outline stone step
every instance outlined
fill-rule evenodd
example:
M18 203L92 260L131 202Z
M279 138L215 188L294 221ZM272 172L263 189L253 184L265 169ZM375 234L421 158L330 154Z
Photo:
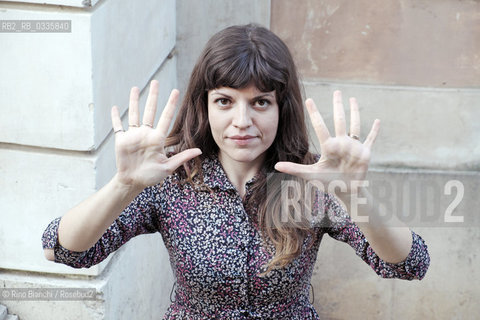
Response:
M14 315L8 314L8 310L5 306L0 304L0 320L19 320L19 317L16 315Z
M7 315L7 308L4 306L0 304L0 320L5 320Z

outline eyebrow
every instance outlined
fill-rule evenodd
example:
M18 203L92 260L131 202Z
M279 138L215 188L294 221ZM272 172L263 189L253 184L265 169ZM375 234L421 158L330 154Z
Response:
M273 93L269 92L267 93L261 93L261 94L254 97L250 100L257 100L261 98L268 97L272 98L270 99L275 99L275 97ZM225 93L220 92L215 90L215 91L212 92L212 94L215 94L223 96L230 99L233 99L233 97Z
M212 94L215 94L223 96L227 98L231 99L233 98L229 95L221 92L219 92L215 90L215 91L212 92Z
M275 98L274 94L272 93L265 93L263 94L262 94L258 96L255 97L255 99L266 97Z

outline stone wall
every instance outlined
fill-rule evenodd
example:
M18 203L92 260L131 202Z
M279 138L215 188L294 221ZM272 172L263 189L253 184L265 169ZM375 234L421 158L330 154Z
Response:
M358 98L362 119L362 137L366 136L375 118L381 119L381 129L373 150L370 180L385 181L393 186L402 186L405 181L416 181L420 175L427 184L416 183L417 190L410 199L403 194L403 200L413 207L427 206L441 222L457 194L461 201L452 215L464 217L464 223L429 223L424 221L410 226L427 241L431 257L431 266L424 280L412 282L380 279L349 247L325 237L319 253L313 283L315 290L315 306L323 319L475 319L480 313L480 309L474 301L480 300L480 289L475 285L480 279L476 266L480 261L477 243L480 238L480 224L478 219L480 170L480 103L480 3L476 1L431 1L397 0L384 1L310 0L300 1L272 0L271 27L290 47L301 73L306 95L314 99L329 127L330 132L334 132L332 114L332 92L336 89L342 90L345 102L350 95ZM464 193L452 188L452 194L447 194L445 187L452 180L459 180L464 187ZM420 189L427 185L433 188L428 191ZM415 214L422 216L423 212L418 208ZM400 209L389 199L393 209Z
M123 115L127 111L129 89L135 85L141 88L141 104L146 100L145 92L150 79L158 79L162 85L159 101L166 101L171 89L176 88L176 58L173 54L176 42L176 12L174 0L156 1L53 1L45 5L28 2L1 3L0 20L70 20L72 28L70 33L0 33L0 67L2 71L0 101L2 113L0 120L0 188L2 192L0 204L0 286L9 288L93 288L98 294L95 301L2 301L12 313L18 314L21 319L65 319L67 314L70 319L148 319L165 312L173 280L166 251L159 235L147 235L130 242L104 262L88 269L75 269L47 261L43 256L40 239L47 224L105 184L115 172L114 152L110 116L111 105L118 104Z

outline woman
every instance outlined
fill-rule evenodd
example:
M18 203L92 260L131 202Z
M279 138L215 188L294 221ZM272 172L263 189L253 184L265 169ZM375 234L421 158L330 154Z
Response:
M87 267L97 263L137 234L160 232L168 250L177 285L174 300L164 319L319 319L309 300L310 280L322 236L327 233L334 238L348 243L381 276L408 279L422 279L429 265L427 248L422 239L406 227L389 228L380 218L371 202L358 208L350 208L353 198L370 196L363 187L352 188L352 181L363 181L368 167L370 152L379 128L378 119L363 143L359 141L360 131L359 111L355 99L350 99L350 134L347 135L346 122L340 92L334 92L335 137L330 135L312 100L306 100L306 106L321 146L322 156L310 154L301 95L296 69L288 49L280 39L267 29L252 25L225 28L211 38L194 68L185 97L171 132L167 137L167 132L174 115L178 92L173 90L156 128L154 122L159 83L152 81L142 122L139 118L138 88L131 89L129 109L129 129L124 132L117 107L112 107L112 121L115 134L117 173L105 187L49 225L42 239L47 258L75 267ZM359 209L358 215L368 214L374 223L356 225L332 195L316 191L312 214L304 210L307 203L300 206L301 212L281 207L286 194L280 182L286 177L279 172L295 177L301 186L311 183L326 185L334 180L343 181L348 188L338 197L350 209Z

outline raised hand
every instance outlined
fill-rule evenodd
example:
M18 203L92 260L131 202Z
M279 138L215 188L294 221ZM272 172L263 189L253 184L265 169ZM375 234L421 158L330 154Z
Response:
M137 188L143 188L160 183L164 178L170 174L178 167L193 158L201 154L201 149L189 149L168 158L165 153L164 147L169 128L175 113L175 109L179 94L178 90L173 90L163 111L157 126L154 126L154 122L157 105L159 83L154 79L150 85L149 93L147 99L142 124L140 124L139 113L139 90L136 86L131 89L130 96L128 116L129 129L124 132L117 105L113 107L111 113L112 124L115 135L115 145L117 172L117 178L122 184Z
M347 134L346 118L343 106L341 92L335 90L333 98L335 136L331 136L326 126L322 117L318 111L312 99L306 99L306 106L314 129L320 143L321 153L321 157L317 163L310 165L305 165L288 162L278 162L274 168L278 171L297 176L307 180L315 179L321 182L325 185L334 180L340 180L346 183L347 188L347 192L355 192L350 189L351 185L351 181L355 180L359 181L364 180L367 172L371 154L371 149L379 130L380 122L378 119L374 121L371 131L363 143L359 140L360 132L360 119L358 105L355 98L350 98L350 133Z

